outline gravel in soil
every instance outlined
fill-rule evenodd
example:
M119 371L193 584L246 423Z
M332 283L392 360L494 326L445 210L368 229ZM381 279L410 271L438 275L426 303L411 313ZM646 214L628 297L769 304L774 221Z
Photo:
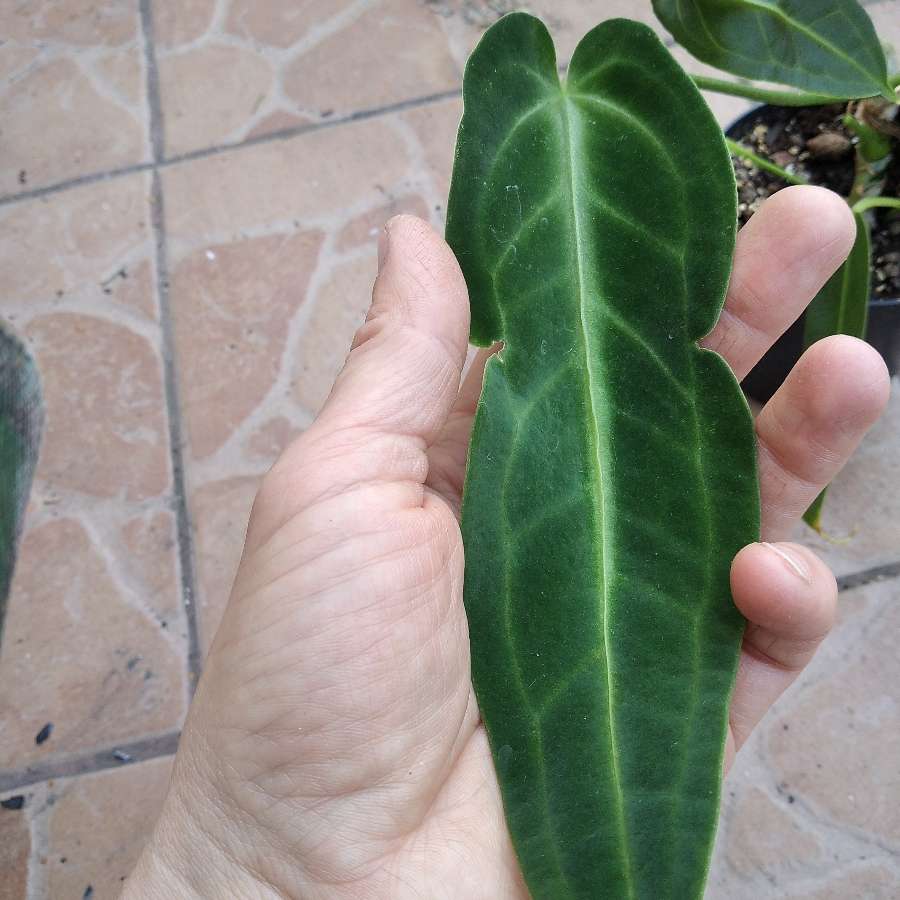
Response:
M854 175L854 135L841 124L841 117L846 111L846 103L827 106L797 108L763 107L737 127L729 130L729 136L790 172L845 196L851 191ZM889 209L874 210L872 234L873 272L872 295L877 298L900 298L900 212ZM745 224L766 198L788 184L776 175L756 168L750 161L735 156L734 162L738 185L739 223ZM883 195L895 197L900 196L900 140L895 139L893 159L887 170Z

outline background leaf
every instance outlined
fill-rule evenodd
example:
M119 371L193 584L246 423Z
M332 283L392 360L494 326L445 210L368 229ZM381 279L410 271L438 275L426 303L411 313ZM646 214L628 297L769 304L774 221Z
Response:
M871 253L869 227L864 215L855 214L857 230L856 239L847 259L828 281L806 309L804 329L804 347L807 348L822 338L835 334L845 334L860 338L865 338L868 307L871 290ZM819 531L822 509L826 491L824 489L803 516L809 526Z
M473 340L484 345L502 339L505 349L489 361L472 439L464 498L465 587L474 683L491 743L511 834L533 898L700 898L715 829L729 699L744 625L730 598L729 569L734 552L758 535L758 493L751 417L725 361L694 343L712 329L724 300L735 236L736 195L733 171L721 132L699 93L650 29L626 20L607 21L582 39L561 86L551 39L538 19L514 13L492 26L468 62L446 234L460 261L470 290Z
M857 0L652 0L655 13L680 44L699 60L739 76L777 82L841 98L857 98L883 94L892 99L894 94L887 82L886 60L871 21Z
M0 327L0 643L2 643L3 626L19 537L37 458L43 420L42 402L39 382L34 362L17 339Z

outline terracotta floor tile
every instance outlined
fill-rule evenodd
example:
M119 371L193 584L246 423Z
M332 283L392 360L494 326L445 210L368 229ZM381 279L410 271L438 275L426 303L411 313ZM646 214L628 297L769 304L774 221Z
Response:
M440 17L456 61L461 68L484 31L503 14L517 10L524 10L542 19L553 37L560 65L567 64L576 45L587 32L606 19L624 17L648 24L663 35L663 30L653 13L649 0L604 0L600 2L586 2L582 0L529 0L523 3L516 0L426 0L427 5Z
M88 0L40 0L23 4L7 4L0 12L0 29L4 41L0 49L0 118L3 122L4 164L0 173L0 195L17 193L87 174L147 161L149 152L142 41L137 0L115 0L99 4Z
M900 20L896 0L875 0L875 2L865 3L866 11L872 20L880 40L887 48L890 72L897 72L900 61Z
M418 0L285 0L263 4L245 0L215 4L201 0L185 4L180 0L158 0L155 7L158 29L158 53L167 154L175 155L199 148L229 143L306 122L313 122L456 88L460 73L450 53L440 18Z
M435 210L440 220L444 220L452 170L457 133L463 110L462 100L456 98L416 108L403 113L399 119L409 126L421 148L423 164L433 179L436 198Z
M9 769L176 728L184 713L186 693L186 624L181 610L174 517L170 510L172 490L159 329L152 273L153 243L149 227L148 178L138 174L0 208L0 278L6 287L3 315L34 352L42 378L46 409L45 433L21 553L12 588L0 665L0 768ZM54 726L48 740L37 746L35 737L47 722Z
M15 813L0 808L0 835L11 838L12 844L0 839L0 862L10 861L0 880L0 899L5 900L25 900L29 898L52 898L56 900L116 900L152 830L164 799L171 770L171 758L162 758L95 773L41 783L18 792L25 802L23 808ZM33 835L36 851L28 855L31 839ZM28 893L23 889L27 878Z
M827 496L822 519L823 534L819 535L801 523L797 528L796 537L816 550L839 575L898 561L900 542L900 438L900 380L896 376L892 382L892 397L886 414L869 434L848 464L834 481Z
M0 900L27 900L28 869L31 850L31 833L28 821L28 814L24 807L19 809L10 809L0 808L0 874Z
M900 878L897 849L900 844L900 818L892 799L900 789L896 761L900 756L897 716L900 705L900 677L894 645L900 618L900 580L862 587L839 595L839 622L801 678L776 704L740 753L724 787L723 815L706 900L751 900L771 896L794 898L894 897Z
M900 756L900 664L896 652L896 637L900 630L900 582L868 589L879 594L878 608L845 646L845 654L836 655L837 645L829 647L834 664L828 672L812 670L791 706L770 722L768 748L773 769L788 790L825 820L838 822L895 851L900 851L900 809L894 801L900 789L900 772L896 763Z

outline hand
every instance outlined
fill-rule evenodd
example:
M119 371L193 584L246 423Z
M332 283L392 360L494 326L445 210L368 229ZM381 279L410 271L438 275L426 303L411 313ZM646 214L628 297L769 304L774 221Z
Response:
M438 235L420 220L400 216L386 226L372 307L322 413L267 474L254 506L241 566L183 734L169 795L157 829L126 889L125 897L496 898L528 897L506 831L497 783L470 681L468 633L462 600L463 550L457 521L468 440L486 354L480 353L460 389L469 322L467 291L453 255ZM811 348L757 419L764 539L783 542L807 505L839 470L886 403L889 382L880 356L859 340L834 336ZM704 345L721 353L741 379L807 303L851 249L853 218L838 197L818 188L789 188L770 199L739 236L726 310ZM728 763L765 712L805 666L832 624L836 594L834 577L811 552L793 543L754 544L740 551L732 567L733 596L749 623L732 705Z

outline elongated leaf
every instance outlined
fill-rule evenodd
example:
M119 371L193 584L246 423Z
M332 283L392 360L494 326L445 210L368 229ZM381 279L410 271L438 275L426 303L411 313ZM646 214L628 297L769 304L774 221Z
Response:
M610 20L588 34L574 53L565 85L558 80L553 43L539 20L514 13L492 26L468 62L446 234L460 261L471 293L473 341L506 343L488 365L472 438L464 497L465 589L475 687L492 748L512 838L534 900L580 898L693 898L701 895L715 826L729 700L743 624L730 599L729 564L734 553L758 534L758 501L751 417L725 361L694 343L711 330L723 302L735 235L736 186L722 134L696 89L649 28L624 20Z
M804 329L804 347L808 347L822 338L835 334L845 334L861 338L865 338L869 297L871 292L871 253L869 227L864 215L855 214L857 232L855 242L847 259L828 281L806 309ZM821 514L826 491L823 490L804 515L804 519L813 529L820 530Z
M871 277L871 255L868 223L862 215L855 215L857 230L855 241L847 260L834 274L816 296L806 310L804 329L804 348L808 347L822 338L836 334L845 334L861 338L865 336Z
M43 418L40 387L34 363L19 341L0 327L0 643L2 639L7 600L16 554L16 547L36 463Z
M652 0L655 13L680 44L701 61L743 77L773 81L841 98L857 98L883 94L891 99L894 95L887 81L886 60L871 20L856 0Z

